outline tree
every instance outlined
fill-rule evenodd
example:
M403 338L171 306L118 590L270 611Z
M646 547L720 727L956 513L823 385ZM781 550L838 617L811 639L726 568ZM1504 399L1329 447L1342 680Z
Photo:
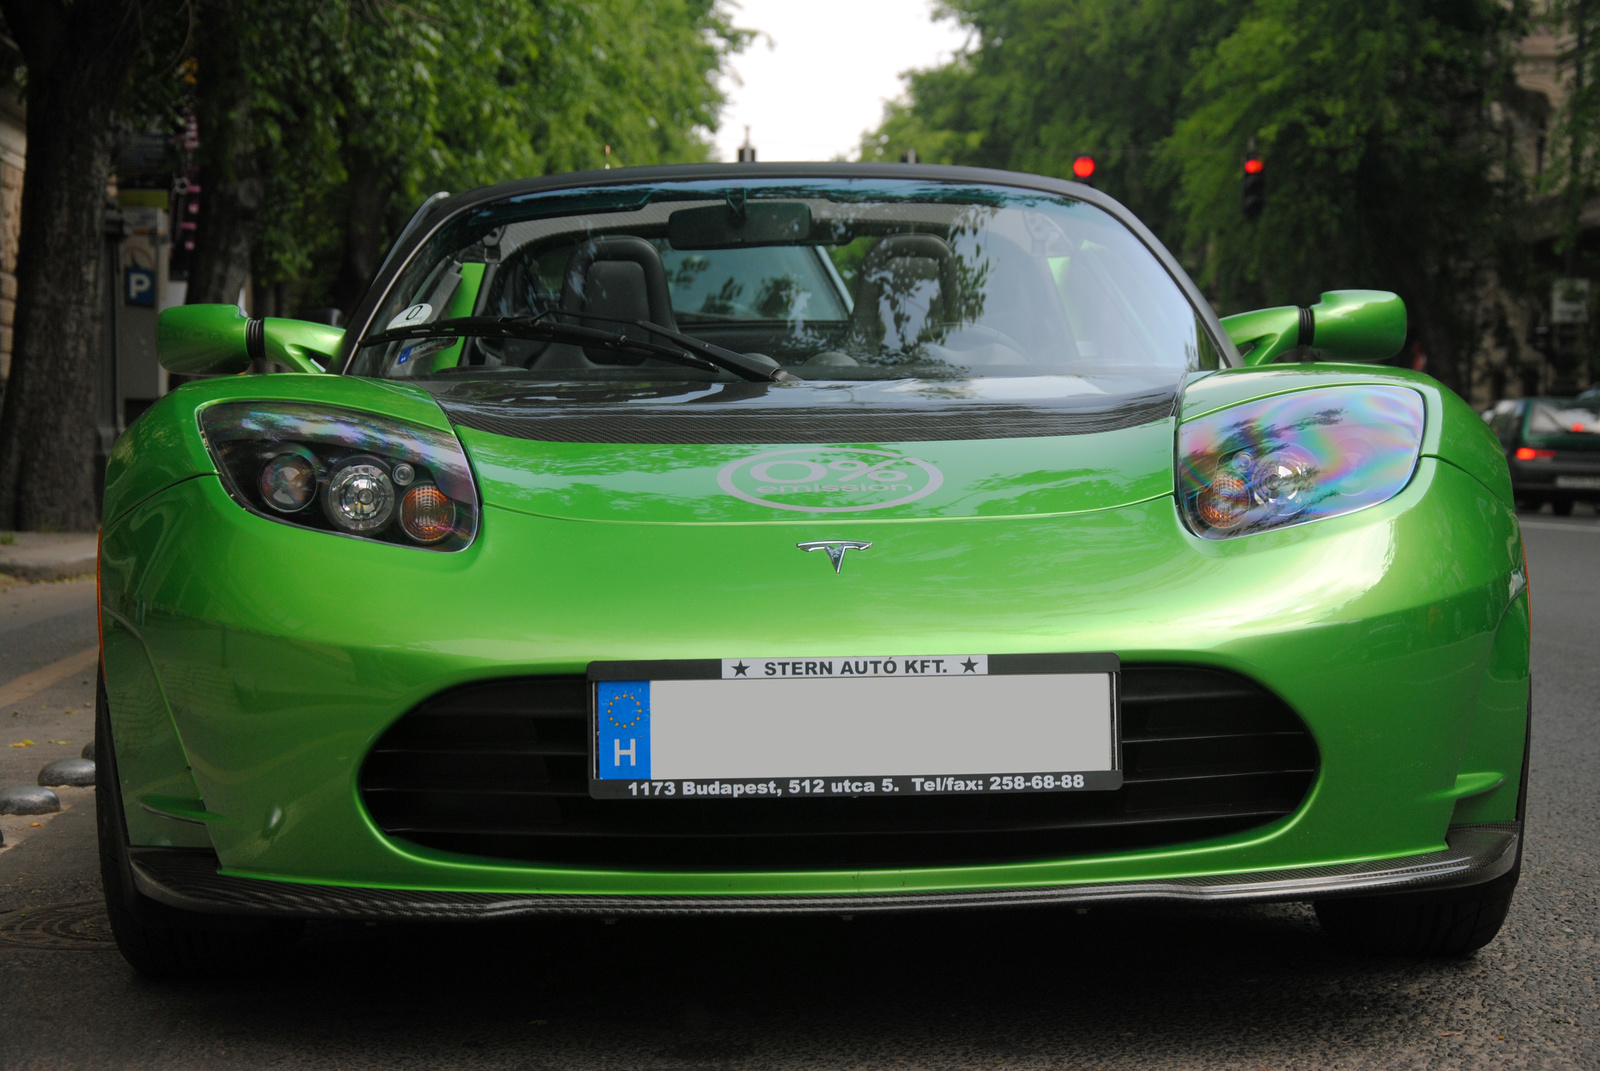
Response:
M152 23L165 13L155 0L0 0L0 10L21 50L26 67L28 161L21 211L13 360L0 417L0 527L81 530L96 527L95 465L97 384L102 364L102 331L108 299L103 212L117 134L116 121Z
M254 117L256 86L250 72L265 61L282 62L287 56L261 56L262 37L254 5L225 0L192 0L196 13L195 55L197 72L196 117L201 134L199 180L201 194L197 232L200 236L185 298L191 303L234 303L248 280L252 248L261 223L264 193Z
M249 271L259 284L286 288L284 304L352 306L376 269L386 240L423 196L437 188L466 189L518 177L618 161L637 163L704 158L709 148L700 131L713 126L722 100L713 80L728 53L744 40L713 0L653 0L600 4L571 0L489 0L466 6L442 0L250 0L213 0L245 28L242 64L230 68L201 54L199 92L203 152L221 178L208 181L213 217L201 220L200 262L227 262L229 285ZM201 33L201 41L224 40L226 57L239 54L236 35ZM191 300L233 300L214 289L191 286ZM256 176L262 192L259 213L249 202ZM231 244L235 233L251 236L246 246Z
M1256 0L1246 18L1200 62L1189 88L1192 107L1166 146L1167 157L1182 168L1183 239L1190 253L1205 250L1199 280L1226 309L1261 304L1309 304L1324 289L1355 286L1395 290L1407 301L1413 337L1428 355L1429 371L1460 392L1468 390L1471 358L1486 326L1477 316L1492 273L1515 240L1512 209L1524 192L1492 105L1513 87L1512 46L1522 32L1522 13L1495 0ZM1271 192L1258 225L1247 224L1239 210L1239 169L1243 148L1253 139L1268 163Z
M1562 213L1561 251L1566 255L1569 276L1576 256L1583 207L1600 189L1600 85L1595 79L1596 50L1600 48L1600 4L1589 0L1551 0L1545 11L1545 22L1553 32L1567 36L1571 44L1563 58L1568 66L1567 97L1551 139L1550 168L1545 177L1545 187L1560 194Z
M1526 193L1492 105L1516 105L1510 50L1527 22L1522 3L1497 0L948 0L943 12L973 29L977 43L948 66L910 75L908 95L863 142L863 157L895 158L913 143L922 159L1015 168L1068 177L1076 153L1091 152L1099 163L1094 183L1131 207L1182 259L1223 312L1261 305L1310 304L1324 288L1393 288L1405 298L1431 371L1459 390L1467 386L1472 352L1484 330L1477 313L1492 272L1515 255L1511 222ZM1270 192L1258 224L1245 219L1240 202L1242 161L1252 144L1265 156Z
M191 282L192 299L232 301L245 277L293 287L300 303L350 302L376 266L383 240L422 194L441 184L457 188L601 161L608 144L629 162L697 158L707 151L700 129L713 125L721 102L712 76L743 39L714 0L646 0L602 5L583 0L407 0L0 0L0 11L21 48L26 69L29 155L23 202L13 362L0 416L0 527L86 529L96 524L96 410L109 284L101 222L117 139L122 129L170 117L172 97L186 91L174 68L185 55L195 59L199 83L192 102L203 128L202 245Z
M971 30L976 45L945 67L910 74L907 100L889 106L883 127L863 141L863 159L899 159L906 148L915 148L921 160L1016 169L1071 179L1073 158L1086 153L1097 159L1095 184L1130 206L1159 234L1173 229L1172 204L1181 165L1157 152L1184 113L1186 87L1193 74L1191 55L1211 48L1237 24L1246 0L949 0L941 10Z

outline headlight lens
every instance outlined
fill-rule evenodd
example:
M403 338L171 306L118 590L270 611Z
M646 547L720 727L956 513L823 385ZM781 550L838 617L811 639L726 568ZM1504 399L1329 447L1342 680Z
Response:
M1177 492L1181 510L1191 530L1205 538L1224 539L1346 514L1389 500L1406 487L1417 465L1424 423L1424 403L1418 392L1402 387L1365 385L1314 389L1249 402L1187 422L1179 428Z
M303 447L296 447L272 458L262 467L259 483L262 501L269 508L284 513L293 513L305 508L314 499L317 487L317 467L315 455Z
M204 438L231 495L249 510L288 524L427 549L450 551L465 548L476 535L479 502L469 466L457 439L450 433L350 410L288 402L218 403L203 410L200 419Z
M364 533L381 530L390 520L394 506L394 486L382 462L374 458L357 458L341 462L328 480L323 502L325 514L332 524L343 531Z

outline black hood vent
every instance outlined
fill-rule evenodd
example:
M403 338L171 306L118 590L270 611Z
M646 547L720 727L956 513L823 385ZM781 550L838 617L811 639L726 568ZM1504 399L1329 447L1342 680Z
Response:
M446 383L425 383L454 425L505 436L546 442L692 444L917 442L1062 436L1119 430L1166 419L1174 413L1178 384L1111 393L1083 393L1058 398L994 401L965 397L963 383L926 383L905 390L905 381L771 387L765 384L679 383L652 388L646 385L555 385L480 378Z

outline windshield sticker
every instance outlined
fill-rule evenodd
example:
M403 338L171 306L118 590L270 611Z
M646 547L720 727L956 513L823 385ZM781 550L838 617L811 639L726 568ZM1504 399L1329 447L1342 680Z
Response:
M928 497L942 485L943 476L939 469L923 460L892 452L862 448L817 446L764 452L729 464L718 473L718 484L728 493L744 501L783 510L816 513L849 513L883 509L907 504Z
M406 309L391 319L387 325L386 330L391 330L418 325L428 322L433 312L433 307L427 303L418 303Z

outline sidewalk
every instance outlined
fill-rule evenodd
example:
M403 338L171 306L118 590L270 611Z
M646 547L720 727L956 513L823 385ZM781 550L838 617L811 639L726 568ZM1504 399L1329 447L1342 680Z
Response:
M98 536L94 533L68 533L0 532L0 573L24 580L55 580L95 573Z

